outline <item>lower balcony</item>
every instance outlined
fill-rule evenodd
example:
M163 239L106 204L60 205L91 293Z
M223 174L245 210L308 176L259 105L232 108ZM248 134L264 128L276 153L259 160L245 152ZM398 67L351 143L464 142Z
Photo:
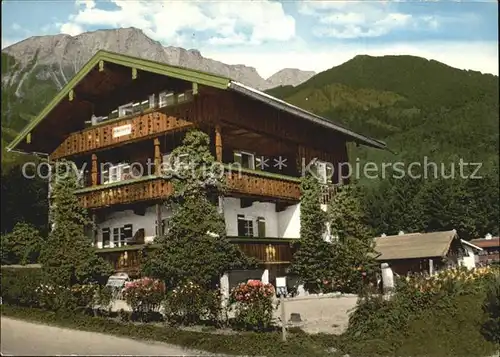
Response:
M263 265L286 265L290 263L297 248L298 239L272 238L254 238L232 237L229 239L231 243L237 244L240 248L247 256L255 258ZM133 277L140 275L141 265L141 261L146 254L150 253L159 246L153 244L132 245L116 248L97 249L97 253L111 264L115 272L124 272Z
M142 201L147 201L164 199L173 193L173 184L164 178L156 176L146 176L140 178L121 181L107 184L88 187L77 190L76 193L83 207L89 209L93 209L111 206L117 204L125 204ZM248 170L234 172L229 172L226 174L229 193L258 197L273 198L286 201L297 202L300 200L300 179L292 177L273 174L260 171Z

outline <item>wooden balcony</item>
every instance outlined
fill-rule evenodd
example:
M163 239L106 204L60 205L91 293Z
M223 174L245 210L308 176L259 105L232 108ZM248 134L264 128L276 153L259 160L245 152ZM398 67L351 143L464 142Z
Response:
M76 193L83 207L88 209L105 207L117 204L123 204L160 199L165 198L172 194L173 190L173 185L165 179L153 176L148 176L137 179L119 182L111 184L95 186L78 190Z
M229 239L231 243L237 244L240 248L247 256L256 258L262 265L285 264L290 263L297 247L297 240L280 238L253 238L233 237ZM111 264L115 272L125 272L132 277L140 275L141 263L145 254L149 254L158 246L153 244L151 245L134 245L117 248L97 249L97 253Z
M242 169L241 171L230 171L227 175L227 181L229 192L260 197L269 197L291 201L299 201L301 196L300 187L300 179L292 177L268 173L263 171L247 170Z
M173 116L165 113L160 110L155 110L137 114L130 117L117 120L113 120L109 123L105 123L71 134L51 155L51 159L58 159L70 156L83 154L111 147L122 143L129 142L156 136L159 134L184 129L193 126L192 122L182 119L178 115Z
M298 240L294 239L276 238L252 238L236 237L234 238L230 238L231 243L239 245L238 246L247 256L255 258L262 264L287 264L291 262L297 247Z
M92 209L115 205L116 204L125 204L137 202L164 199L173 193L173 184L164 178L155 176L147 176L136 179L123 181L110 184L93 186L81 189L76 192L83 207L88 209ZM243 172L231 172L227 173L228 192L233 193L258 197L272 198L290 201L296 201L300 200L300 186L297 178L276 175L255 171L247 171Z

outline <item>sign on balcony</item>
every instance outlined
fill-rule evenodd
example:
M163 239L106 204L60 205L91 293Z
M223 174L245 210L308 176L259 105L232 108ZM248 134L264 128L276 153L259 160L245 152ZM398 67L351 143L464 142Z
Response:
M131 134L132 130L132 124L127 124L125 125L124 125L113 128L113 130L112 134L113 138L121 137L122 136Z

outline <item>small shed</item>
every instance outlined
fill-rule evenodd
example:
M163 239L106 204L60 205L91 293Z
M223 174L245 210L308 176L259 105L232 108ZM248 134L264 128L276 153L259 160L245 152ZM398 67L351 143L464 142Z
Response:
M394 273L401 275L406 275L410 273L427 273L432 274L437 270L459 265L464 256L468 254L461 240L454 229L450 231L425 233L415 233L405 234L401 232L397 235L378 237L374 238L377 255L376 259L381 263L388 263Z

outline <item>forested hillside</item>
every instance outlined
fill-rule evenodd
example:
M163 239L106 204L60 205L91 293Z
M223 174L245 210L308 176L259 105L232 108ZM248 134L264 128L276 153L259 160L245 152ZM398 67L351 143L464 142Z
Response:
M353 130L385 141L396 156L374 150L359 150L355 155L378 162L385 160L391 162L400 158L422 161L424 156L435 162L457 161L461 158L467 162L482 162L491 168L493 162L498 163L499 129L498 102L498 77L473 71L459 70L438 62L411 56L387 56L381 57L357 56L352 60L317 75L296 87L287 86L270 89L268 93L344 125Z
M374 162L379 165L401 162L407 167L411 162L433 162L437 164L439 177L443 166L445 176L450 177L454 166L454 178L435 177L432 167L427 178L412 179L407 176L403 179L392 178L388 169L386 179L368 179L361 177L358 183L363 186L366 216L375 233L397 234L400 229L406 232L456 229L463 238L482 236L486 233L498 234L499 210L498 152L499 148L499 94L498 77L473 71L458 70L439 62L411 56L388 56L380 57L358 56L350 61L321 73L296 87L287 86L270 89L268 93L346 126L353 130L386 142L392 152L353 147L350 151L350 159L354 163L358 157L362 163ZM466 163L481 163L480 179L461 178L458 164L461 159ZM470 175L475 166L464 167L464 174Z

